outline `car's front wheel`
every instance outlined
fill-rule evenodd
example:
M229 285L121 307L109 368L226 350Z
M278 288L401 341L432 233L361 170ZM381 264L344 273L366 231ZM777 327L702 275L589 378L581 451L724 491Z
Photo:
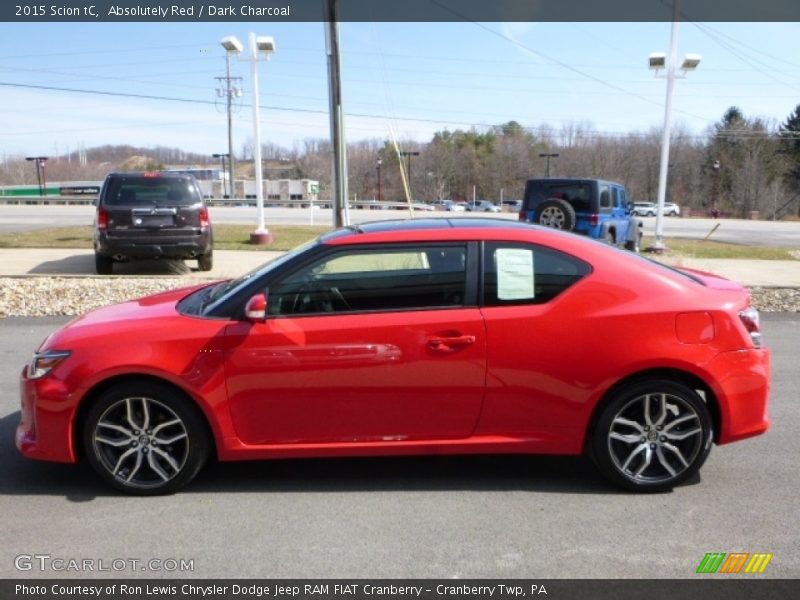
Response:
M209 440L205 424L198 408L182 395L162 384L154 382L122 383L103 392L90 407L83 424L83 443L88 460L101 477L117 488L130 493L148 495L172 493L190 482L202 467L209 453Z
M684 481L698 471L709 454L713 438L712 421L704 401L694 390L682 384L666 380L653 380L629 386L616 393L602 410L592 433L591 448L592 456L603 474L614 483L631 490L656 492L665 491Z

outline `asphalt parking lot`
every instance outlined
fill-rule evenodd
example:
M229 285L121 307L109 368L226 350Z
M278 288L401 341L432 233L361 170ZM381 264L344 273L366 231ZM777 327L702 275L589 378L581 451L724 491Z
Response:
M55 465L24 460L15 450L12 437L19 418L18 375L30 352L66 318L10 318L0 320L0 509L3 534L0 538L0 577L85 577L99 574L15 570L15 557L44 553L54 558L102 560L193 560L193 572L142 572L140 568L98 575L132 577L247 577L270 578L315 577L550 578L691 578L706 552L769 552L775 555L763 577L800 578L798 545L800 422L798 355L800 348L800 314L763 314L765 339L773 350L772 430L765 436L715 449L699 477L668 494L634 495L608 486L584 459L557 457L450 457L259 462L211 465L186 491L170 497L136 498L121 496L100 484L86 466Z

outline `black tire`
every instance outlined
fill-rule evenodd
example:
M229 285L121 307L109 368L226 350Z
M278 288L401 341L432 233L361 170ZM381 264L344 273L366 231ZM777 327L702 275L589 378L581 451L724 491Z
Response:
M213 267L213 253L214 252L210 251L206 254L198 256L198 266L200 271L211 271Z
M576 216L574 208L565 200L558 198L550 198L545 200L540 204L536 214L535 222L539 224L567 231L571 231L575 228L576 222Z
M608 244L614 246L616 246L616 242L615 238L614 233L609 230L608 230L604 233L603 237L603 241Z
M97 274L104 275L108 275L113 273L113 258L103 255L95 253L95 269Z
M200 470L207 459L210 449L208 428L199 409L186 397L165 385L156 382L144 381L121 384L104 391L89 408L83 423L82 438L87 459L95 471L112 486L128 493L139 495L153 495L173 493L190 482Z
M712 422L707 406L696 392L683 384L667 380L652 380L631 385L618 391L603 408L590 435L590 453L604 476L612 482L627 489L643 492L661 492L670 490L696 473L705 461L710 451L713 438Z
M642 232L637 232L636 236L634 241L629 241L625 242L625 249L635 253L640 253L641 248Z

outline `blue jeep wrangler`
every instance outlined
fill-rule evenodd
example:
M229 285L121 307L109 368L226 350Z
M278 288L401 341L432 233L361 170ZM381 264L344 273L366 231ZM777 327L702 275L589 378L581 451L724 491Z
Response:
M623 245L627 250L639 252L642 235L642 222L633 215L633 203L628 201L624 186L618 183L595 179L563 178L534 178L527 181L522 207L519 214L520 220L535 223L581 234L618 246Z

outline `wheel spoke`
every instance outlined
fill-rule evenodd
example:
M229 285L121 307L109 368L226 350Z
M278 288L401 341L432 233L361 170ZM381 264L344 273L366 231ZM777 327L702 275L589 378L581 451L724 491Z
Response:
M158 463L153 452L147 455L147 460L149 465L153 471L157 473L161 479L165 482L169 480L169 476Z
M627 471L629 466L632 461L637 455L649 447L647 444L641 444L635 448L630 454L623 465L621 466L622 471Z
M164 459L176 473L180 470L180 467L173 457L168 454L159 448L153 448L151 455L156 454Z
M159 438L153 435L153 439L160 444L167 445L171 444L181 439L187 438L187 435L184 431L170 438Z
M680 433L665 433L665 437L671 440L676 440L678 441L687 439L689 437L702 433L702 429L698 427L698 428L688 431Z
M637 471L635 472L634 477L638 478L650 464L652 459L652 454L653 454L652 450L649 446L645 446L645 457L644 461Z
M146 431L149 427L150 419L149 409L148 404L149 404L149 400L145 398L141 398L142 406L142 414L143 416L142 429Z
M667 416L667 405L666 394L661 394L661 409L655 423L656 426L663 426Z
M611 432L609 435L609 438L621 441L625 443L639 443L641 440L641 435L637 434L630 434L626 435L615 432Z
M126 479L127 482L130 482L139 470L142 464L142 456L141 452L137 452L136 457L136 461L134 467Z
M95 434L94 440L97 442L109 445L115 447L127 446L131 443L131 439L109 439Z
M668 443L663 443L662 447L669 450L675 454L681 462L685 468L689 466L689 464L681 452L680 449L673 445Z
M644 397L644 416L646 425L652 428L654 424L651 418L650 412L651 410L650 400L651 396L647 393Z
M156 437L162 430L168 427L173 425L182 424L181 420L176 418L172 420L162 423L152 429L152 436Z
M634 421L620 417L616 417L613 422L615 424L626 426L633 428L640 434L644 433L643 427L638 423Z
M121 454L118 459L115 466L114 465L113 473L116 474L118 473L120 469L122 464L127 458L133 454L137 453L137 448L130 448Z
M668 432L677 425L697 418L696 414L688 414L674 420L666 426L665 426L663 431Z
M133 437L132 431L120 425L104 421L100 421L97 425L98 428L101 427L118 431L131 438Z
M675 477L677 473L676 472L669 463L665 456L664 456L662 447L659 446L656 450L657 457L660 464L666 469L670 476Z
M128 398L125 400L126 406L126 418L132 430L137 430L138 428L135 422L133 417L133 413L132 398Z

